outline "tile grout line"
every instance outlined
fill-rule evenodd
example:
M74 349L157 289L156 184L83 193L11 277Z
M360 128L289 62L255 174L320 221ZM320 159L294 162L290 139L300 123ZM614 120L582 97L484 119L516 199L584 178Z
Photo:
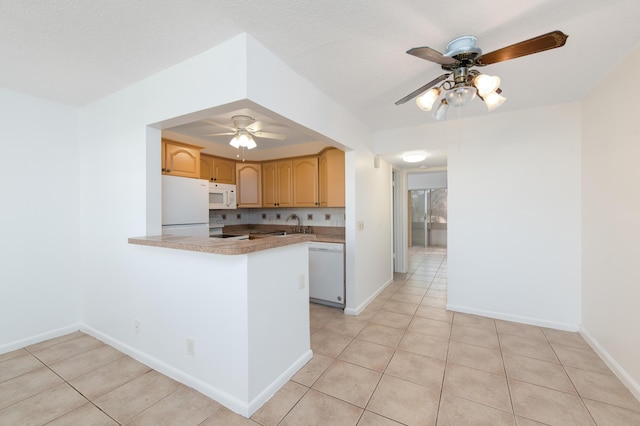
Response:
M115 422L116 424L121 425L121 423L119 422L110 415L103 410L85 395L74 386L67 380L59 374L50 366L42 360L36 355L27 348L25 348L31 355L41 363L54 374L62 380L67 385L81 396L88 402ZM66 415L74 410L63 414L52 420L48 423ZM83 353L88 351L84 351Z
M507 372L506 364L504 358L504 354L502 348L502 342L500 338L500 334L498 332L497 328L497 324L495 324L495 318L494 320L494 324L496 327L496 336L498 341L498 345L500 353L500 358L502 362L502 365L508 392L511 409L514 422L517 426L517 421L511 388L509 381L509 376Z
M597 422L586 403L585 403L584 399L573 380L567 371L564 363L558 355L552 343L549 339L547 335L543 332L543 334L549 345L554 354L560 363L565 374L571 383L575 390L577 395L579 398L582 405L595 425L597 425Z

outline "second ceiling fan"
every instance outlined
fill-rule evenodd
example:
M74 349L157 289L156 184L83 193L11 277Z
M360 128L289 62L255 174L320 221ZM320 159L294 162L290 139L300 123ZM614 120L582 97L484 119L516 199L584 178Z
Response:
M210 120L204 120L209 124L229 130L228 132L207 134L206 136L223 136L225 135L234 136L229 143L235 148L254 149L257 145L253 139L253 137L261 138L282 140L286 139L286 135L260 131L264 127L264 123L256 121L253 117L242 115L236 115L231 118L233 126L226 126Z

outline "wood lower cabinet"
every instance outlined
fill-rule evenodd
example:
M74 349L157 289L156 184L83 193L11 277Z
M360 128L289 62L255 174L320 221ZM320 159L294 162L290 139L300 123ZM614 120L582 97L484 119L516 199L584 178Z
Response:
M231 184L236 184L236 161L204 154L201 154L200 161L201 166L200 171L200 178L208 180L212 182Z
M336 149L327 149L320 154L319 159L319 203L320 207L345 207L345 159L343 151Z
M194 146L168 140L162 140L162 173L177 176L196 178L200 178L200 169L201 165L200 158L200 151L203 147Z
M257 208L262 207L262 165L259 163L242 163L238 162L236 166L237 203L238 207L243 208Z
M293 207L292 172L292 160L281 160L283 161L266 162L262 164L262 203L263 207Z
M304 157L302 158L296 158L292 160L293 174L293 207L319 207L318 186L318 157Z

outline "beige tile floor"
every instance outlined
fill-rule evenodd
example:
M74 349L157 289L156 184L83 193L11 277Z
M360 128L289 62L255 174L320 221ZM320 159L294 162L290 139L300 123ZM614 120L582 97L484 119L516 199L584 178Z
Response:
M166 377L91 337L79 332L0 355L0 425L264 425L372 425L520 425L640 425L640 404L612 373L578 334L445 311L447 280L446 250L417 248L410 251L410 273L395 276L395 281L358 317L344 316L340 310L311 304L311 342L315 357L249 420L239 416L199 393Z

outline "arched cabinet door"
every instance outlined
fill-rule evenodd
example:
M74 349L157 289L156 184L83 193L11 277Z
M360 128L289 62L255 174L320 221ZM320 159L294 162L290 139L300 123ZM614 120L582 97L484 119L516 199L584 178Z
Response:
M257 208L262 207L262 168L260 163L238 163L236 167L237 202L239 208Z
M195 178L199 178L201 165L200 158L200 147L188 145L166 140L163 140L164 161L162 170L163 174Z

